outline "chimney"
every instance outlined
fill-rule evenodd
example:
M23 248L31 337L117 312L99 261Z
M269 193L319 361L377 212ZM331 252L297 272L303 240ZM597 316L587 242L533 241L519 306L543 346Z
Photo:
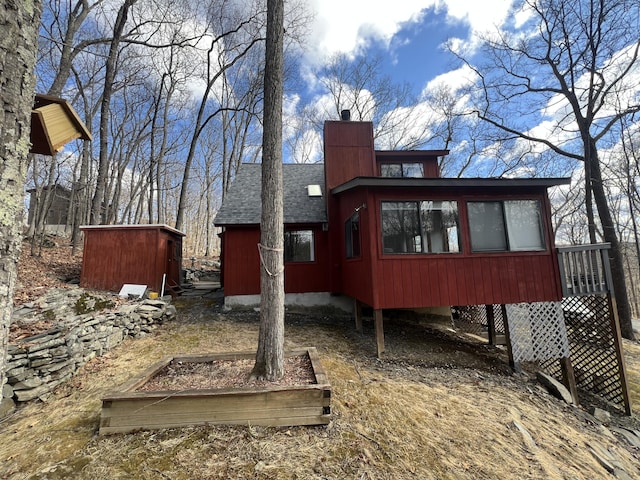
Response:
M350 121L351 119L351 115L350 110L346 109L341 111L341 120L344 121Z

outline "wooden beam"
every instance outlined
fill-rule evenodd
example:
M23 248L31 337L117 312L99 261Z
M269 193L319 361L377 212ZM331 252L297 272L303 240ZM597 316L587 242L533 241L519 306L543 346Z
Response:
M377 309L373 311L375 326L375 334L376 338L377 354L378 358L381 358L382 354L385 350L384 341L383 318L382 309Z
M488 343L491 345L496 345L496 340L495 319L493 306L494 305L490 304L485 305L488 327Z
M621 387L623 399L625 406L625 413L630 416L632 415L632 409L631 402L626 375L625 359L624 358L622 340L616 300L614 294L611 292L607 294L608 306L610 314L610 319L615 345L616 355L618 362Z
M513 355L512 344L510 334L510 327L508 319L506 306L505 304L501 304L502 315L504 320L506 340L510 367L516 372L519 373L521 372L521 368L519 364L514 361Z
M355 321L356 331L363 334L362 306L361 302L356 299L354 299L354 305Z
M573 397L573 401L575 405L579 405L579 401L576 381L573 366L571 361L569 357L564 357L560 359L563 382Z

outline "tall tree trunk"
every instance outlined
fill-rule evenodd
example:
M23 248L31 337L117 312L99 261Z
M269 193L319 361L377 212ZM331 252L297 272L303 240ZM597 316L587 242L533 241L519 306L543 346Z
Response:
M622 337L632 340L635 339L631 317L630 307L624 272L624 266L619 241L602 181L602 176L596 146L592 144L590 150L590 156L584 159L590 164L593 194L603 231L604 240L612 245L609 252L611 267L612 279L616 300Z
M13 296L17 279L17 264L21 246L24 205L24 186L30 143L30 123L34 97L35 79L33 71L36 60L38 32L41 10L41 3L37 0L30 2L11 1L4 1L0 10L0 23L3 31L0 38L0 110L2 117L0 124L0 393L6 380L6 365L8 338L13 306Z
M264 118L263 137L261 243L258 247L261 253L261 292L260 327L257 354L252 376L272 381L281 378L284 374L284 273L283 250L284 236L283 217L282 136L283 58L283 38L284 0L267 0L267 25L264 86Z
M92 202L91 219L91 224L99 224L101 221L102 206L105 201L105 192L107 183L108 169L108 146L110 111L110 106L116 72L117 68L116 64L120 42L127 20L130 8L135 4L137 0L125 0L119 10L114 26L113 37L111 42L109 54L105 66L105 75L100 116L99 138L100 146L98 169L96 180L96 188Z

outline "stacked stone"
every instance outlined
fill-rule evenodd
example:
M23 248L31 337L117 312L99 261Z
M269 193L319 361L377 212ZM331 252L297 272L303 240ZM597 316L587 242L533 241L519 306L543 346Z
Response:
M176 314L175 307L162 300L145 300L138 302L121 305L115 311L105 312L95 312L79 315L69 315L62 321L56 321L57 325L44 333L21 339L17 343L8 345L7 384L2 387L2 397L20 402L36 399L46 400L54 388L71 378L79 368L95 357L102 355L123 341L125 337L137 337L150 333L159 325L174 318ZM62 302L57 302L56 317L62 312L68 313L71 309L61 306ZM28 306L17 309L17 317L24 316L25 309L34 308ZM71 294L65 298L72 304L79 298Z

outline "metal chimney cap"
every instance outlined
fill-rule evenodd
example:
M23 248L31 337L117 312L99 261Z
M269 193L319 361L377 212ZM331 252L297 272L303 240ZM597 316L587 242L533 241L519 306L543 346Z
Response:
M350 121L351 119L351 113L349 109L345 109L341 111L341 120L344 121Z

